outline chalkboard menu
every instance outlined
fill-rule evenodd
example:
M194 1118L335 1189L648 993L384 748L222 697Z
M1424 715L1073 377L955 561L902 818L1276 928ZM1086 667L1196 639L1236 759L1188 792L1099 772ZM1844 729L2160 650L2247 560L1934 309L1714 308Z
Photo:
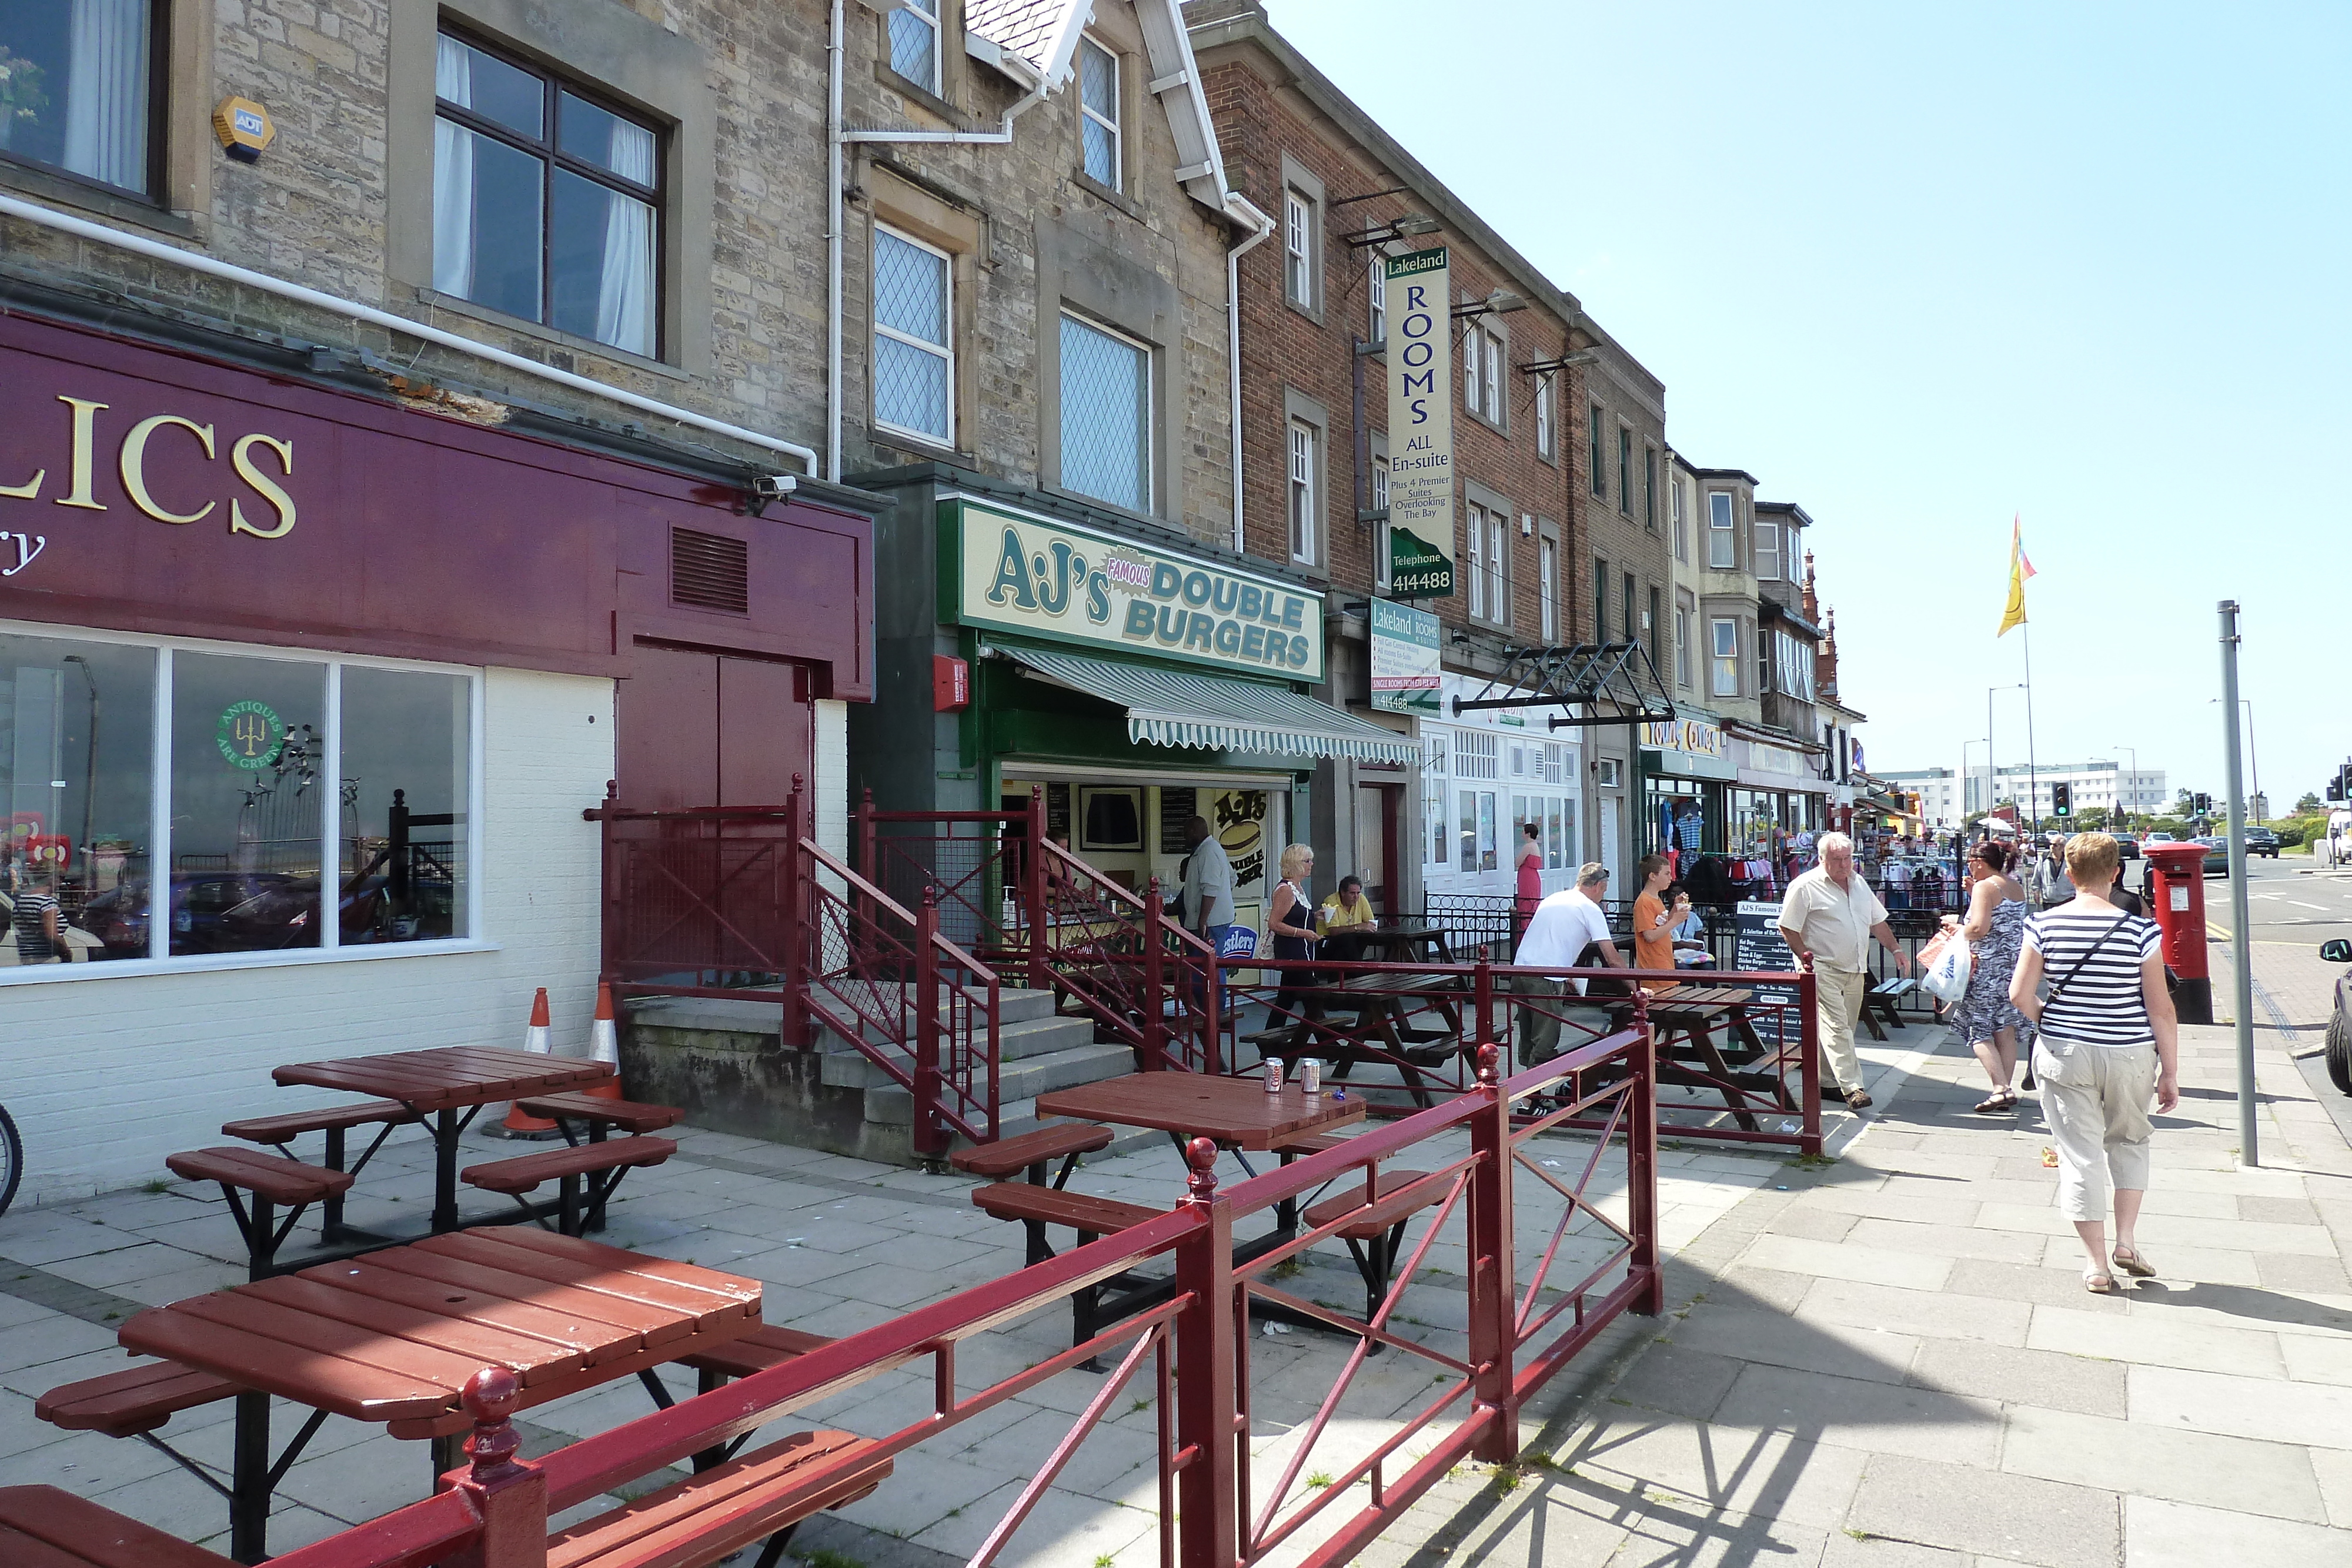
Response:
M1801 1039L1801 1019L1793 1009L1799 999L1794 957L1776 925L1782 905L1776 902L1739 902L1735 907L1734 968L1750 972L1790 971L1790 984L1754 984L1756 1007L1749 1016L1759 1037L1774 1045L1784 1043L1784 1030L1793 1038Z
M1199 812L1197 792L1194 789L1174 786L1162 786L1160 789L1160 852L1163 855L1188 855L1191 846L1187 831L1191 818Z

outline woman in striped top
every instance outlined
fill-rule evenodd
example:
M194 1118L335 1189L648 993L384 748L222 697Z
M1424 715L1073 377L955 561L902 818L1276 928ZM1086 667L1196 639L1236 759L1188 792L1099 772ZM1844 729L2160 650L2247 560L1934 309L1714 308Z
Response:
M2108 897L2119 866L2117 841L2103 832L2076 834L2065 846L2067 874L2076 893L2073 900L2030 919L2011 990L2011 1000L2038 1028L2033 1064L2059 1155L2058 1207L2074 1222L2089 1258L2085 1287L2097 1294L2116 1293L2116 1270L2143 1278L2155 1272L2135 1243L2135 1227L2149 1174L2150 1097L2161 1113L2179 1103L2176 1018L2167 991L2158 929L2151 920L2121 910ZM2116 1241L2111 1255L2105 1247L2104 1218L2109 1184L2114 1189Z

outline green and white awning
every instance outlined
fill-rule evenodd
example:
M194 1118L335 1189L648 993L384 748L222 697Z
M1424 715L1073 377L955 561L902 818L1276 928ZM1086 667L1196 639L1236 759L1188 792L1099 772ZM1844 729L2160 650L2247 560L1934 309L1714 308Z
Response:
M1283 687L1186 670L1123 664L1055 651L998 645L995 650L1020 664L1032 676L1127 708L1129 741L1143 744L1411 764L1420 759L1417 742Z

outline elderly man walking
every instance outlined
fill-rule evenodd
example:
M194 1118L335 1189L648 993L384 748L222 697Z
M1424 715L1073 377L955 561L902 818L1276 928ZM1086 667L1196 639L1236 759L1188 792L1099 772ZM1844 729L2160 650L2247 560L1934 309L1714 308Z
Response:
M1863 1009L1868 985L1867 946L1873 936L1893 955L1899 967L1909 964L1887 925L1887 911L1866 883L1854 872L1852 840L1843 833L1831 832L1818 840L1819 864L1792 881L1777 924L1801 970L1810 969L1815 977L1817 1028L1828 1071L1848 1108L1859 1111L1873 1103L1863 1083L1853 1032Z

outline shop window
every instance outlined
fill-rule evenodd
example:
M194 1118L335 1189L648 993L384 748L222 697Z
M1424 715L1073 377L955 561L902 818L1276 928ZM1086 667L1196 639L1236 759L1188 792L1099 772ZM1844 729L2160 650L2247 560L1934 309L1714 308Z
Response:
M1112 191L1123 189L1121 147L1120 58L1089 37L1082 38L1079 53L1079 99L1083 150L1083 166L1087 175Z
M158 0L0 0L0 157L59 172L144 198L154 194L160 128L166 124L162 99L166 6Z
M1458 792L1457 838L1458 841L1458 871L1469 873L1498 870L1500 862L1496 840L1497 820L1497 799L1495 791L1463 789Z
M941 90L940 49L940 24L938 0L896 0L887 18L890 68L896 74L934 94Z
M10 905L0 929L0 962L101 961L148 956L149 848L152 833L154 650L142 647L0 634L0 804L6 811L6 834L0 841L0 887Z
M1573 868L1581 862L1574 842L1576 832L1576 802L1573 798L1555 797L1548 801L1547 817L1546 863L1548 869Z
M657 130L593 101L580 87L445 32L436 43L433 285L436 291L641 356L657 355L659 174Z
M877 426L915 435L942 446L954 445L953 267L949 254L908 235L877 225L874 232L874 418Z
M1150 450L1151 413L1150 350L1129 339L1066 313L1060 319L1061 484L1064 488L1138 512L1150 511L1152 493Z
M116 962L359 946L468 936L472 890L472 679L458 673L0 634L0 791L12 829L0 852L0 883L9 903L5 963ZM153 755L159 693L167 693L166 753ZM160 874L169 895L158 912L152 890ZM336 900L331 912L322 898L331 864Z

